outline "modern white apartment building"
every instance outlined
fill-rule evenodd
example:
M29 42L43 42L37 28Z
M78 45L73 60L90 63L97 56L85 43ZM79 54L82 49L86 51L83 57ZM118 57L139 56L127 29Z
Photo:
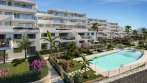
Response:
M39 39L46 37L47 37L47 31L49 31L51 32L53 37L56 36L60 36L62 44L65 45L69 42L73 41L77 42L78 47L84 43L89 44L90 42L88 41L93 40L95 40L95 35L96 37L95 31L92 31L86 28L86 14L78 12L75 12L63 10L49 10L45 13L43 13L37 12L35 0L0 0L0 52L1 50L0 55L4 49L10 58L20 57L24 56L24 51L20 48L18 48L18 43L15 42L18 40L22 40L22 36L25 35L26 35L29 37L30 41L34 41L33 42L32 46L28 49L28 55L31 55L35 53L35 51L47 49L49 49L49 42L41 40Z
M31 47L29 48L28 53L29 55L34 54L36 50L40 50L39 47L39 41L38 43L39 37L38 39L39 33L39 28L36 27L37 20L36 15L35 17L37 11L36 8L36 2L35 4L34 0L0 0L0 50L6 50L6 52L10 58L12 58L24 56L24 50L23 52L21 48L18 48L18 46L16 42L13 40L21 40L24 34L28 36L31 41L33 41L33 43ZM2 53L1 51L0 53Z
M43 13L39 12L38 12L36 16L38 17L38 22L37 22L39 29L40 27L40 32L41 38L43 37L47 37L46 32L49 31L52 33L52 36L60 36L62 40L62 44L66 45L67 43L72 41L77 42L77 43L79 47L82 43L86 43L89 44L90 42L90 40L95 40L95 35L96 37L95 31L92 31L88 29L87 28L86 20L87 22L86 14L77 12L70 11L64 10L48 10L48 11ZM42 46L40 47L44 48L42 47L46 45L49 47L49 44L45 41L41 40L41 42L40 42ZM47 47L46 48L47 50Z
M122 28L117 25L119 24L115 23L110 23L105 20L102 20L87 18L85 13L71 11L63 10L49 10L46 12L41 12L37 11L36 4L35 0L0 0L0 56L3 50L5 50L8 55L8 57L12 58L19 57L23 57L24 55L24 51L20 48L18 48L18 46L16 42L18 40L22 40L22 36L25 35L29 36L30 41L34 41L30 48L28 48L28 55L32 55L37 51L42 50L49 49L50 45L49 42L41 40L41 38L46 38L47 36L47 31L50 31L52 36L54 37L56 36L60 36L62 45L66 46L68 43L73 41L77 43L78 46L81 46L83 44L92 44L89 42L93 40L96 41L96 31L94 31L90 29L91 25L88 24L98 22L100 25L100 27L98 35L99 39L106 38L111 39L118 36L122 35Z
M92 23L98 23L99 27L98 25L99 30L98 33L98 37L99 41L101 39L112 39L118 37L124 37L124 31L123 33L124 29L117 24L119 23L115 23L107 22L107 20L98 19L92 18L88 18L87 22L89 23L89 27L88 25L89 29L92 25Z

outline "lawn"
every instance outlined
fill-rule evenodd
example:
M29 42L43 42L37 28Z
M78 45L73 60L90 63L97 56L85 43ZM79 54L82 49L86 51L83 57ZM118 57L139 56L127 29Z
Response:
M22 62L16 65L16 63L9 64L5 64L0 66L0 70L6 68L10 68L10 74L17 74L22 72L29 71L29 63L24 61L25 62Z

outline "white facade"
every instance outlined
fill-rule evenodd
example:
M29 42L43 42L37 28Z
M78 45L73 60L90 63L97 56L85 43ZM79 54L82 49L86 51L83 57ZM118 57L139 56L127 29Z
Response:
M119 25L114 25L110 23L106 22L106 20L97 20L91 19L93 20L87 19L87 18L85 13L71 11L63 10L49 10L46 12L37 12L36 4L35 0L0 0L0 51L2 50L6 50L6 52L10 58L23 57L24 55L24 51L19 48L18 47L18 43L17 45L16 40L22 40L22 36L25 34L29 37L30 41L34 41L33 42L32 46L28 49L28 55L31 55L35 53L35 51L49 49L50 45L49 42L41 40L41 38L46 38L47 36L47 31L50 31L53 37L58 36L60 36L62 44L66 44L73 41L77 43L78 46L80 46L84 43L87 44L91 44L90 41L96 41L96 32L90 29L90 25L88 25L87 21L91 22L93 21L98 22L96 21L100 22L101 26L101 32L99 32L98 36L104 38L113 38L113 35L116 36L115 31L112 31L112 28L116 26L116 27ZM121 33L121 27L116 29L120 29L120 31L116 33ZM108 35L111 34L111 36ZM0 54L1 56L1 51Z
M92 23L98 23L99 27L98 25L99 32L98 30L98 39L112 39L118 37L124 37L124 33L123 30L124 32L123 28L118 25L118 23L113 23L107 22L107 20L98 19L92 18L88 18L88 21L86 22L90 23L89 27L93 26L92 25Z
M35 0L15 0L11 1L7 0L1 0L0 3L0 50L6 50L6 52L10 58L23 57L24 55L24 51L19 49L18 47L18 43L15 42L18 40L22 40L22 36L25 35L26 35L29 37L30 41L34 41L33 42L32 46L28 49L28 55L31 55L37 51L44 49L49 49L49 44L47 41L39 40L42 38L47 37L45 36L48 30L49 31L54 35L52 36L60 36L62 41L60 42L65 43L67 43L73 41L77 42L78 47L79 46L82 44L79 42L84 41L88 43L89 43L90 40L95 40L95 31L91 31L85 28L87 27L85 23L86 23L86 14L78 12L67 11L63 10L48 10L48 12L46 13L41 13L37 12ZM43 45L44 44L48 47L46 48L41 48L45 45Z

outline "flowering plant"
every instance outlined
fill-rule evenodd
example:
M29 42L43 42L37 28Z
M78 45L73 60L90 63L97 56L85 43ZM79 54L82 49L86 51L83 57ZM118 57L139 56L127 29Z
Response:
M36 60L32 61L32 63L30 64L30 68L33 70L37 70L40 69L45 66L45 62L41 60Z
M9 74L10 73L10 69L8 68L0 70L0 76L5 76Z

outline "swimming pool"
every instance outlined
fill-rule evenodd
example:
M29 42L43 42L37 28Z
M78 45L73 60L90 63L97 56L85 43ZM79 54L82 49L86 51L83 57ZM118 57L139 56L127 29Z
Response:
M141 57L142 57L143 53L143 51L142 50L132 49L122 49L122 50L108 54L100 56L95 57L90 59L92 63L99 67L100 67L105 70L110 70L116 68L118 68L124 65L128 64L137 60Z

